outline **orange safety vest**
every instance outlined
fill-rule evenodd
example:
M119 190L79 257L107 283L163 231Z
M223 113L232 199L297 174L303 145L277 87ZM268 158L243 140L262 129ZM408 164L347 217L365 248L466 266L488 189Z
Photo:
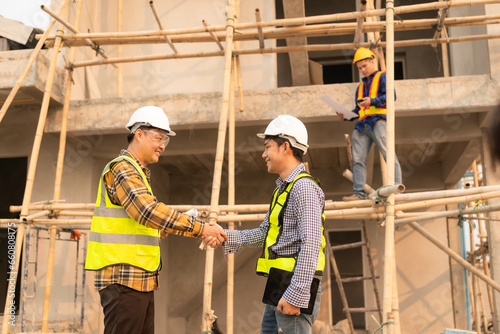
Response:
M386 114L386 108L378 107L371 105L368 107L364 107L359 110L359 120L362 120L369 116L380 114ZM375 75L371 83L368 97L372 99L378 97L378 91L381 74L386 72L382 72L378 71ZM358 89L358 100L363 99L364 91L364 84L365 83L361 82Z

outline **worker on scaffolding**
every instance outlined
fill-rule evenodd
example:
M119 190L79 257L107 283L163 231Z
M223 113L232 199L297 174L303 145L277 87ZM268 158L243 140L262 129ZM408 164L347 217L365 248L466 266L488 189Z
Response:
M266 305L262 319L261 334L273 334L278 332L285 334L302 334L311 333L311 329L319 310L321 291L320 281L325 265L323 226L324 222L324 194L317 179L308 174L302 161L308 147L308 136L307 129L301 121L293 116L282 115L271 121L264 133L257 134L264 139L264 151L261 157L265 160L268 172L278 174L277 186L273 193L270 209L259 228L248 230L226 230L229 239L223 244L225 254L236 252L242 247L263 247L262 255L257 262L257 275L267 276L267 284L264 293L263 301Z
M94 286L99 292L104 314L104 334L121 334L154 333L154 290L158 289L159 271L161 267L160 252L160 239L171 233L182 236L204 238L209 237L216 244L221 244L228 237L218 224L206 224L200 220L172 209L154 197L150 184L150 172L147 165L158 161L174 132L170 129L169 120L160 107L148 106L140 108L133 113L126 127L130 132L128 139L129 144L127 149L121 151L120 155L107 164L102 173L98 189L97 199L92 222L85 268L94 271Z
M356 91L355 96L356 106L352 111L359 116L347 120L359 119L352 134L353 181L353 195L343 197L343 201L350 201L364 199L367 195L364 189L367 175L366 166L369 152L373 142L377 145L384 159L386 159L386 73L377 70L375 55L371 50L361 47L356 52L354 56L353 62L357 67L363 78ZM402 179L401 167L397 158L395 155L395 184L402 184ZM342 114L337 112L337 115L340 120L346 120Z

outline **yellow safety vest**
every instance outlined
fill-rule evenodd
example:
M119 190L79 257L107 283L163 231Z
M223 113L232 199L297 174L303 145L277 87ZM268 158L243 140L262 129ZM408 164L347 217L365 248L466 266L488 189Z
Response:
M287 205L290 192L296 181L302 178L306 177L313 180L319 185L319 180L313 177L307 173L303 172L294 178L292 182L288 184L285 190L279 195L279 189L275 190L270 208L269 221L269 228L266 237L261 257L258 259L256 271L260 275L268 275L270 268L275 268L291 272L293 272L296 264L298 253L291 255L287 257L283 256L279 256L270 260L271 247L277 243L282 232L284 211ZM326 243L324 236L324 229L325 215L323 211L322 216L322 227L321 246L315 275L322 275L325 264L325 255L324 251Z
M142 169L133 158L122 155L108 163L102 173L98 189L98 193L91 226L85 269L90 270L98 270L108 266L120 264L128 264L152 272L159 270L160 266L160 230L145 227L129 217L123 206L113 204L108 195L104 182L104 175L110 171L110 164L124 160L132 164L139 172L152 195L152 190Z
M359 120L362 120L369 116L380 114L386 114L386 108L381 108L371 105L368 107L364 107L359 110ZM382 72L378 71L375 75L371 83L368 97L372 99L378 97L378 93L379 83ZM365 83L361 82L358 89L358 100L363 99L364 95L364 84Z

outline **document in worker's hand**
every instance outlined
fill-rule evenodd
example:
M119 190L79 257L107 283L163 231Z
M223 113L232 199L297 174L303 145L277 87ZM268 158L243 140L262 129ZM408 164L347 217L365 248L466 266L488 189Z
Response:
M358 115L350 110L349 110L327 95L324 95L320 96L320 100L321 100L330 106L337 112L343 114L344 118L348 120L358 117Z

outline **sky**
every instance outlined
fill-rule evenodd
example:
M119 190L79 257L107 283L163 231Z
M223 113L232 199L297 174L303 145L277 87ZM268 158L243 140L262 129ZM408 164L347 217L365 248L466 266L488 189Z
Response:
M40 9L40 5L44 5L49 7L51 0L15 0L13 1L0 1L0 15L12 19L19 21L29 26L44 29L48 26L50 17L44 12Z

